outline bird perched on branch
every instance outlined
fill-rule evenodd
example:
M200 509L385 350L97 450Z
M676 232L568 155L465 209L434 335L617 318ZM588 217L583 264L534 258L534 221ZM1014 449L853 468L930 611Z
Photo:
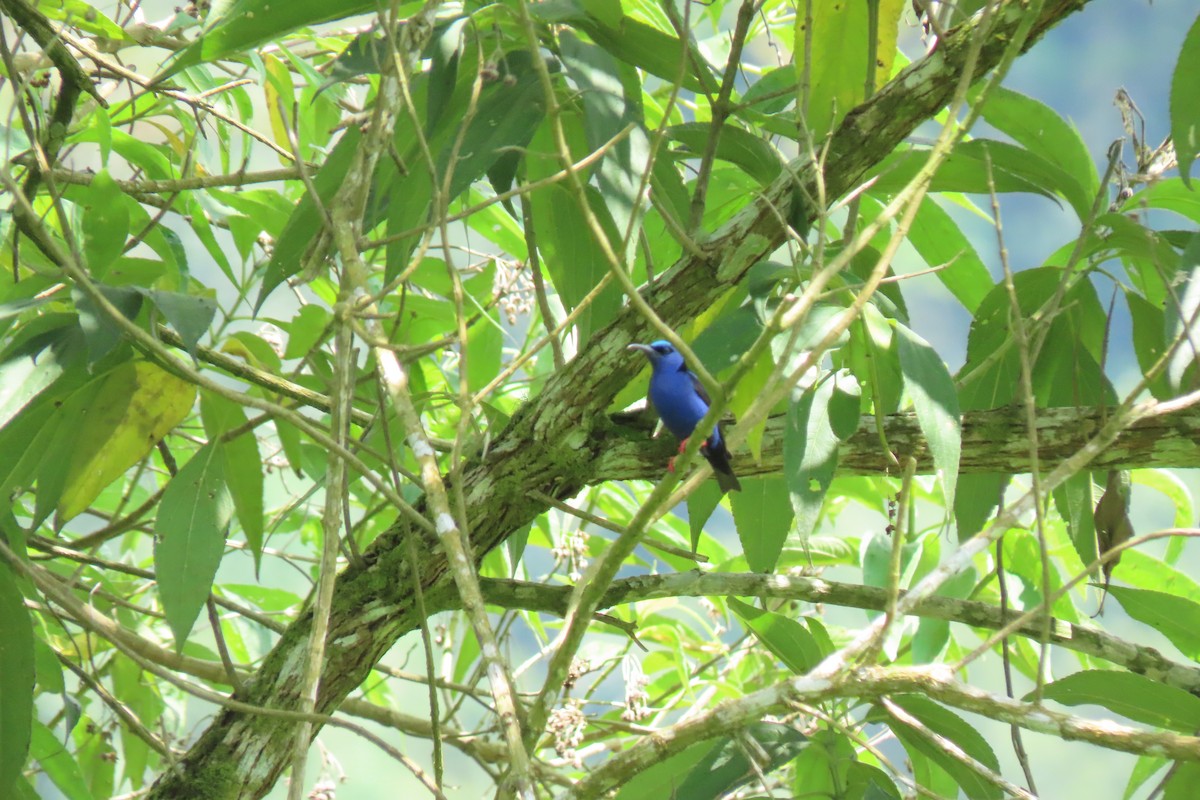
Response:
M682 355L667 341L660 340L649 344L631 344L628 349L641 351L650 362L652 369L649 391L649 399L667 429L681 440L680 453L684 449L696 426L709 410L710 400L698 378L688 369ZM718 423L701 446L700 452L711 465L722 492L742 489L732 470L727 449Z

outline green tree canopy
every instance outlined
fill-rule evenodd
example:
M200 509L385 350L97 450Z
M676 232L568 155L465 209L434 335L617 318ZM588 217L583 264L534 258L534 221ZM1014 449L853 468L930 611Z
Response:
M1197 514L1181 468L1199 466L1200 205L1191 174L1200 145L1200 17L1173 53L1168 113L1147 119L1122 90L1111 149L1100 162L1059 109L1003 84L1013 63L1088 0L969 0L947 8L897 0L707 3L582 0L396 3L242 0L163 11L124 1L0 0L3 214L0 219L0 644L0 796L203 798L427 796L594 797L1033 798L1061 786L1051 758L1130 753L1124 797L1191 798L1200 777L1200 583L1187 574ZM704 430L721 419L743 490L722 496L694 436L681 451L644 405L650 371L627 345L659 339L679 348L712 401ZM1027 234L1002 213L1020 195L1060 209L1053 250L1040 264L1008 257ZM964 342L928 342L928 297L970 318ZM1154 493L1170 511L1149 523L1130 500ZM1111 352L1132 352L1137 378L1118 377ZM370 772L340 765L369 752Z

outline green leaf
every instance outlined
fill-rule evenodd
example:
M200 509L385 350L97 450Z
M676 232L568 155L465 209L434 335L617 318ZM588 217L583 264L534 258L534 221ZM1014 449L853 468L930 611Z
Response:
M1147 376L1166 350L1164 313L1162 308L1151 303L1133 291L1125 290L1123 294L1129 308L1132 325L1132 337L1134 350L1141 373ZM1174 393L1160 369L1148 387L1156 399L1163 400L1173 397Z
M833 374L834 389L828 405L830 428L841 442L847 441L857 432L861 415L861 389L856 378L846 370L841 370Z
M640 200L643 176L650 164L650 141L643 124L641 84L635 68L618 61L601 48L578 39L569 30L559 34L559 45L567 74L580 89L586 135L589 149L598 149L629 125L634 124L634 129L606 152L596 172L597 187L607 202L618 232L623 237L627 236L624 257L629 258L637 239L639 224L630 227L631 220L640 221L643 210Z
M57 788L70 800L92 800L93 796L76 759L48 727L35 720L33 724L30 748L30 755L41 767Z
M754 607L730 596L727 601L730 608L756 637L793 672L799 675L805 674L822 660L822 652L814 636L798 621L786 616Z
M710 372L718 374L728 369L750 348L762 330L762 323L752 305L741 305L723 313L696 336L692 346L693 352Z
M76 285L71 292L87 345L89 366L93 365L115 349L120 343L124 334L115 320L93 303L92 298ZM143 295L135 289L97 284L97 289L116 309L126 319L132 320L137 317L143 301Z
M1163 800L1194 800L1196 788L1200 783L1200 764L1180 761L1176 763L1178 768L1174 772L1165 787Z
M1185 383L1185 373L1197 360L1200 349L1200 233L1196 233L1181 256L1179 270L1173 283L1173 293L1168 297L1164 311L1165 342L1169 345L1182 338L1182 343L1172 354L1168 362L1166 371L1169 387L1178 392Z
M714 153L717 158L739 166L764 186L769 185L782 171L784 163L778 152L766 141L740 128L723 125ZM692 122L668 127L665 132L669 138L684 146L683 155L694 158L704 155L708 150L712 127L710 123Z
M748 478L742 481L743 491L731 493L731 505L736 528L750 569L756 572L770 572L776 564L791 525L793 514L784 479L777 477Z
M1071 476L1053 492L1053 498L1059 514L1065 522L1074 547L1082 563L1086 565L1093 563L1098 556L1098 550L1094 512L1098 498L1096 494L1091 472L1085 470Z
M235 438L218 445L230 494L247 543L254 558L256 575L261 565L263 542L263 521L264 515L262 458L254 431L250 430ZM202 390L200 409L206 434L211 441L247 422L247 416L243 407L213 392Z
M236 55L266 41L280 37L298 28L341 19L374 10L375 6L367 0L354 0L333 4L319 0L295 0L280 5L269 0L235 0L214 9L207 20L204 33L178 54L157 80L162 81L187 67ZM395 13L401 18L422 8L419 2L401 4Z
M808 737L791 725L775 722L754 722L742 729L735 735L721 738L691 769L673 796L693 800L717 800L728 796L729 792L779 768L797 756L807 745ZM751 752L756 756L754 762L749 761Z
M1174 507L1173 528L1188 528L1196 518L1196 512L1190 489L1186 483L1173 471L1165 469L1138 469L1130 472L1133 483L1149 487L1161 493L1171 501ZM1175 563L1187 538L1176 535L1170 539L1165 560L1169 563Z
M615 800L644 800L651 797L665 798L678 797L677 790L694 767L719 746L719 742L709 741L702 741L664 759L659 759L649 767L635 774L625 783L617 794Z
M936 273L939 280L968 311L974 312L993 285L991 275L971 243L951 217L933 198L927 197L921 204L910 229L909 240L929 267L947 265Z
M1164 768L1169 763L1167 759L1161 757L1141 755L1131 771L1122 800L1131 800L1139 788L1156 773ZM1200 780L1199 775L1196 780Z
M717 84L708 68L693 61L685 61L686 52L680 40L676 37L629 16L625 15L619 0L559 0L534 4L530 9L540 21L550 23L569 23L586 33L598 45L613 55L618 61L638 67L673 84L682 78L682 87L694 91L717 92Z
M1102 670L1089 670L1076 673L1046 685L1044 689L1044 697L1069 706L1098 705L1129 719L1156 727L1191 733L1200 728L1200 699L1186 691L1134 673Z
M947 509L953 508L961 447L961 417L956 389L946 365L930 345L906 327L893 321L899 344L899 357L906 392L912 400L921 429L926 439L942 486Z
M795 759L795 776L792 786L792 796L798 798L850 798L858 795L842 793L848 787L850 770L858 764L854 744L842 733L822 728L813 734L809 746Z
M930 731L956 745L969 756L995 773L1001 772L998 759L985 738L970 724L952 712L924 697L913 695L892 697L893 702L917 719ZM893 718L892 729L911 753L914 747L955 778L968 797L1000 800L1004 795L998 786L988 782L956 758L934 744L923 734L897 719Z
M225 533L233 513L233 505L226 481L225 462L215 444L210 443L199 450L167 485L163 495L155 525L155 532L158 542L154 551L155 571L158 577L159 592L165 615L175 637L177 650L181 650L207 599L225 548Z
M955 496L955 519L959 542L964 541L980 532L999 504L1000 493L1012 477L1008 475L991 473L964 473L959 476Z
M310 303L303 306L293 318L282 325L288 332L288 339L284 358L289 359L301 358L310 352L329 331L331 315L327 309L317 303Z
M1119 572L1121 580L1134 586L1166 592L1200 604L1200 585L1186 573L1172 567L1163 561L1136 549L1130 549L1123 552L1121 562L1116 568Z
M59 379L68 370L75 371L79 365L83 351L81 329L75 326L64 326L24 343L8 354L4 362L0 364L0 429L5 425Z
M1186 656L1194 661L1200 661L1200 605L1188 599L1163 592L1118 586L1109 586L1108 590L1119 602L1129 616L1156 629L1165 636Z
M97 173L83 195L81 232L88 267L96 280L102 280L109 267L122 253L129 233L130 223L129 201L106 169Z
M503 342L503 333L496 322L486 315L468 328L466 368L468 387L472 393L479 391L498 375L501 362Z
M33 721L35 670L33 627L15 576L6 563L0 562L0 672L4 677L4 691L0 693L0 793L7 795L7 791L19 778L30 748L31 726Z
M157 290L150 290L146 294L180 335L189 353L194 353L199 340L208 330L216 313L217 305L214 299L204 296Z
M1170 95L1171 134L1177 154L1181 178L1190 188L1190 174L1193 162L1200 151L1200 17L1198 17L1187 34L1173 73Z
M719 504L723 493L716 482L709 480L702 483L688 495L687 500L688 519L690 532L692 553L696 552L704 527L712 513Z
M810 536L815 529L824 499L837 468L839 440L831 425L829 405L834 393L834 381L827 379L793 400L788 409L784 437L784 471L791 505L795 515L797 531L802 540Z
M573 193L561 184L554 184L532 193L533 216L538 239L538 247L543 251L544 265L550 274L555 288L566 307L572 310L593 290L609 271L609 265ZM622 293L614 281L603 290L579 316L576 322L581 342L610 320L620 306ZM599 220L610 243L617 249L619 240L615 233L615 228L599 194L591 187L586 188L589 209Z
M1087 147L1077 129L1050 107L1030 97L997 85L989 94L982 111L985 121L1007 134L1032 153L1051 163L1060 165L1073 182L1060 187L1072 206L1085 218L1099 190L1099 176L1094 162Z

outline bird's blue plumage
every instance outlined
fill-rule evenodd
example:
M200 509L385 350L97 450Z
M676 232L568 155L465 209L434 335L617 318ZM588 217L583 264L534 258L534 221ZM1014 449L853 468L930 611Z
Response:
M660 340L647 345L630 345L631 349L637 349L644 353L650 362L652 369L649 392L649 399L667 429L680 440L687 440L693 433L697 425L709 410L709 399L697 377L688 370L682 355L668 342ZM715 425L708 437L702 450L705 457L712 465L723 490L740 489L740 485L732 472L728 455L719 425Z

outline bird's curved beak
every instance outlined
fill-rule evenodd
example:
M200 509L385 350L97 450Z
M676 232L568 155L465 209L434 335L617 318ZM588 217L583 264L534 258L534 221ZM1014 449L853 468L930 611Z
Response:
M654 351L650 346L645 344L635 343L627 346L626 350L633 350L640 351L649 358Z

